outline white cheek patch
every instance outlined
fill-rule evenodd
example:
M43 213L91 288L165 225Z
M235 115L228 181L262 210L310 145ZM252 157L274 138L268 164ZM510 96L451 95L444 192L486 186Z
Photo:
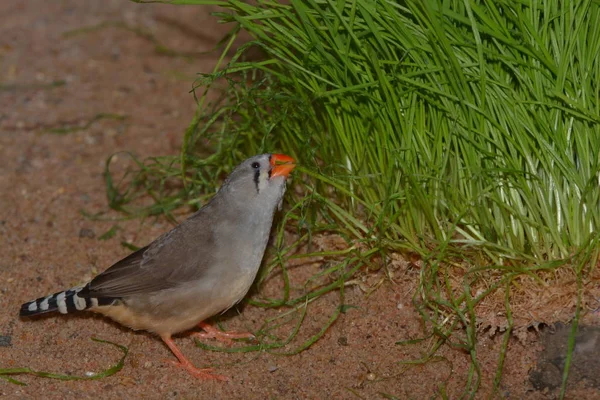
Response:
M269 176L268 172L265 170L261 170L260 173L258 181L258 190L259 192L266 188L268 184Z

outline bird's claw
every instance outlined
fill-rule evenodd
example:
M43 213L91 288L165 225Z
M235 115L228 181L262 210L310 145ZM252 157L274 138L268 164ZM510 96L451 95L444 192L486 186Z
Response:
M193 376L199 379L210 380L228 381L230 379L225 376L212 373L213 369L211 368L197 368L191 364L188 364L173 360L163 360L177 367L185 369L189 373Z
M244 339L253 340L256 338L255 335L249 332L227 332L221 331L215 328L210 325L205 323L198 324L205 332L195 332L191 334L194 337L200 339L207 339L211 338L224 343L229 346L233 344L233 339Z

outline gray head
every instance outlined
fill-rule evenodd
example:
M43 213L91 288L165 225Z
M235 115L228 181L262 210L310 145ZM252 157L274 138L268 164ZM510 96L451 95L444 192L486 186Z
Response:
M288 156L281 154L270 154L266 153L252 157L244 161L233 170L219 191L218 196L225 196L230 200L243 203L253 203L257 202L274 207L278 204L285 190L285 185L286 179L290 172L295 168L294 159Z

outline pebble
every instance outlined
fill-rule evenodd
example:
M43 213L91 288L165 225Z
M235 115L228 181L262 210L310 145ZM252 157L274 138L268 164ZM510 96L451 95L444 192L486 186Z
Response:
M0 335L0 347L7 347L11 346L12 338L10 335Z
M81 228L79 235L80 238L93 238L97 235L95 233L92 229L86 228Z

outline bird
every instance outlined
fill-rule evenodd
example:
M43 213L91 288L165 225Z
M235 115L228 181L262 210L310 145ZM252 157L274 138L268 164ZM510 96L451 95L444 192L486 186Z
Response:
M196 332L195 336L203 338L210 337L225 341L235 338L253 338L251 333L222 332L205 322L208 318L224 312L242 300L249 290L259 270L269 239L275 211L281 208L288 176L296 166L294 158L286 155L269 153L254 156L244 161L233 170L210 201L181 223L143 247L117 262L85 284L22 304L19 316L26 317L53 312L67 314L86 310L102 314L134 330L144 330L158 335L179 361L170 361L197 378L203 379L228 380L225 376L215 374L211 368L196 368L177 347L171 336L198 326L205 332Z

